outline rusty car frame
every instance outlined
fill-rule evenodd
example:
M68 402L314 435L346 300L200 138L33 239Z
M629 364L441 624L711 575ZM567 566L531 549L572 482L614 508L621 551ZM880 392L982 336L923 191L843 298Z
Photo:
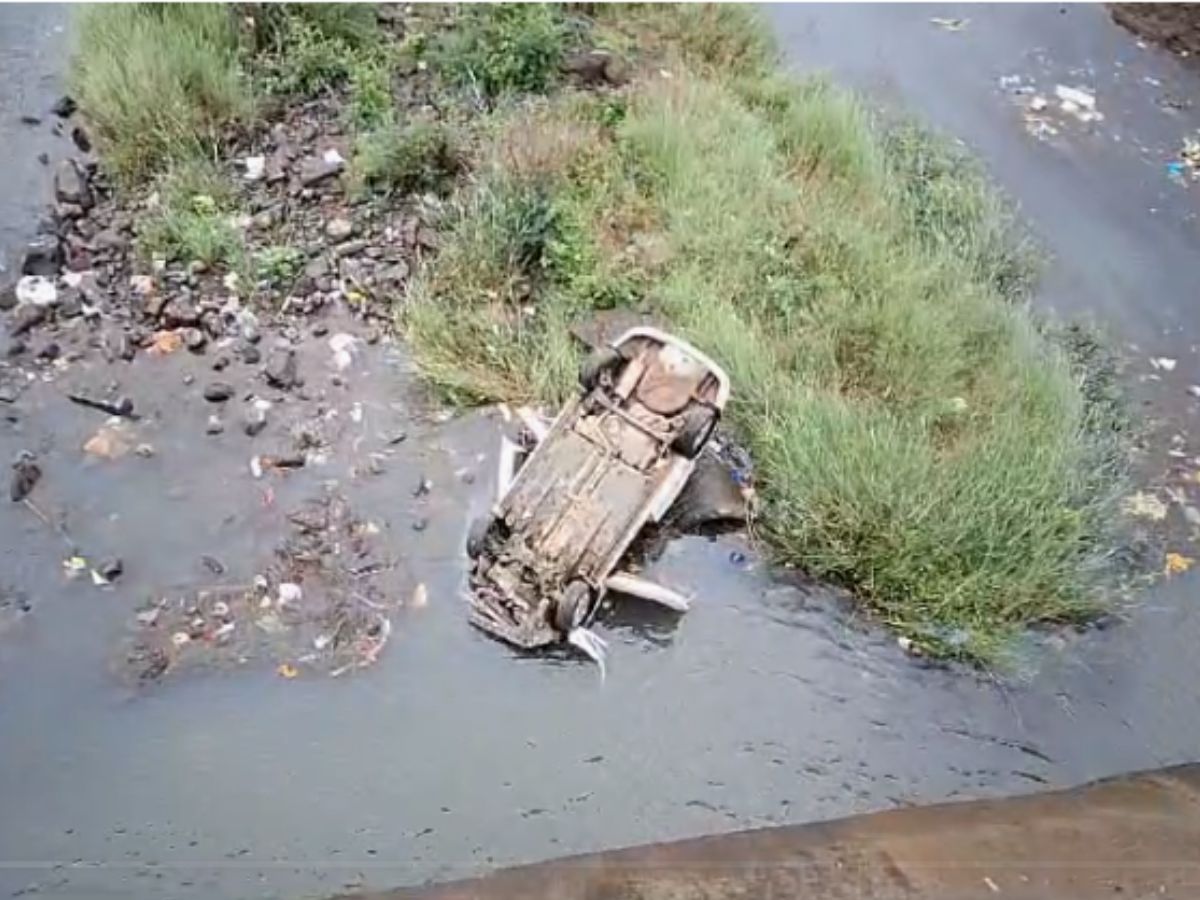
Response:
M720 418L730 393L729 376L712 359L681 339L646 325L629 329L609 346L593 353L581 367L578 390L549 425L528 410L520 412L526 428L527 459L519 443L503 439L497 500L490 513L473 523L468 533L470 621L482 630L519 648L530 649L568 641L595 658L603 657L604 642L588 628L607 591L640 597L682 612L689 606L684 596L620 568L627 551L646 525L660 522L689 479Z

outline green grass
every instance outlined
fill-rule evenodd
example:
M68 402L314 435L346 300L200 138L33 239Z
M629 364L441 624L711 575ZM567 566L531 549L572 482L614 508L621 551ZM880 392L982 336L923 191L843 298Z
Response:
M234 187L212 164L196 161L185 161L176 164L155 183L157 203L138 224L138 244L144 255L185 262L199 261L209 266L222 264L235 269L242 259L243 236L230 220L234 205Z
M731 29L729 13L679 12L688 28L656 33L678 62L670 78L653 76L634 85L619 110L608 100L567 94L539 107L518 107L492 129L475 180L456 197L454 231L408 297L404 321L426 373L460 400L561 399L570 388L579 354L567 328L592 309L627 304L664 318L729 369L735 390L727 416L756 462L763 507L761 530L777 559L849 586L878 616L933 653L997 661L1018 629L1032 622L1073 620L1090 613L1104 563L1121 450L1111 419L1081 388L1085 375L1036 325L1023 301L1036 275L1032 250L974 164L943 141L912 126L880 123L850 95L819 81L793 83L774 75L758 33Z
M465 6L453 28L447 30L429 54L435 65L449 80L489 98L515 92L543 92L557 80L559 65L569 45L570 29L560 5L539 3L513 3L509 4L478 4Z
M138 4L87 7L78 14L78 51L71 74L71 88L89 122L105 163L117 174L129 180L166 168L173 160L213 155L224 126L250 116L254 100L239 62L237 20L231 7L211 4Z
M435 120L416 120L403 125L389 124L361 136L357 142L351 166L350 178L354 191L372 190L393 191L403 194L421 192L443 193L466 163L453 126Z

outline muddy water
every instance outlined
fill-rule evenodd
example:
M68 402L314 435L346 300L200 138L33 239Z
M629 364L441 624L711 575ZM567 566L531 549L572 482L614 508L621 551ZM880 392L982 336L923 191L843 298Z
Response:
M460 600L465 523L489 502L498 420L485 414L439 424L416 393L402 353L377 347L359 360L342 389L332 385L323 340L306 344L302 373L338 415L327 464L258 480L249 473L249 457L276 447L289 420L310 414L314 404L289 399L272 410L272 426L250 440L230 415L224 435L205 436L207 362L181 353L114 368L89 360L26 392L0 424L0 458L36 449L47 473L33 497L89 558L121 555L127 570L112 590L63 576L67 544L21 505L0 506L5 597L21 592L32 610L0 617L0 893L36 888L42 897L264 897L319 895L352 884L383 886L471 874L492 865L777 822L796 822L909 803L1003 794L1188 759L1200 743L1198 630L1188 579L1154 593L1128 626L1030 646L1028 681L1000 684L921 665L887 637L849 618L831 593L769 573L737 538L676 541L655 566L662 581L696 596L695 609L678 621L632 605L619 609L602 627L614 645L607 679L576 658L520 658L467 627ZM392 640L374 667L341 678L276 676L273 659L175 677L139 689L120 676L131 614L147 600L219 581L243 584L271 560L287 509L333 481L399 560L380 585L406 601L416 583L427 584L429 605L396 611ZM137 402L137 438L155 445L154 457L96 461L79 450L104 418L62 399L68 383L102 387L115 378ZM1154 269L1159 249L1148 244L1127 264ZM200 563L204 554L220 560L227 572L217 578ZM223 379L246 389L250 376L235 366ZM862 43L875 34L868 19L851 30ZM381 453L382 473L364 473L370 453ZM427 499L412 496L423 476L435 484Z

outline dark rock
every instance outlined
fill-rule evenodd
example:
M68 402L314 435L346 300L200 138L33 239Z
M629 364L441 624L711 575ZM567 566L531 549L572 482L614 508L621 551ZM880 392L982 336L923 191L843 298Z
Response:
M318 338L323 337L328 334L329 328L326 322L317 322L312 326L311 331L312 336Z
M422 475L413 491L414 498L421 498L429 495L432 491L433 487L433 482L428 478Z
M44 322L47 318L48 312L47 307L35 304L23 304L16 309L10 321L9 331L10 337L18 337L27 333Z
M40 164L44 166L48 166L50 161L49 154L45 152L42 152L37 155L37 159Z
M96 572L107 581L114 581L122 575L123 571L123 561L118 557L109 557L102 560L96 567Z
M137 418L134 414L134 404L131 398L124 396L119 396L115 399L98 399L85 393L77 392L68 392L67 398L76 404L103 412L109 415L130 418Z
M77 108L77 105L73 98L68 95L62 95L53 105L50 111L60 118L67 118L74 114Z
M40 348L36 354L37 358L47 361L52 361L58 358L61 353L61 349L58 343L53 341L49 341Z
M200 559L201 563L207 571L214 575L223 575L226 570L225 566L217 559L210 555L203 555Z
M36 460L36 456L24 450L13 464L13 474L10 484L10 497L12 501L19 502L25 499L31 492L42 476L42 471Z
M344 161L340 160L329 161L322 157L304 157L299 164L298 175L301 186L312 187L342 172L344 168ZM268 181L271 176L268 172Z
M0 310L9 310L13 308L17 305L18 301L16 294L16 284L13 282L4 285L0 290Z
M59 220L66 221L73 221L82 218L85 212L84 207L78 204L59 202L55 206L55 213Z
M111 347L114 356L125 361L130 361L135 357L137 350L137 344L132 337L127 331L122 330L117 332L111 336Z
M422 517L413 520L411 524L412 531L419 533L425 531L428 525L428 519Z
M9 358L14 358L19 356L26 352L27 348L27 344L23 339L17 339L11 340L7 348L6 353Z
M199 353L203 350L208 340L207 336L200 328L184 328L183 335L183 341L188 350L194 353Z
M71 139L80 152L89 154L93 146L87 133L82 126L76 125L71 132Z
M367 330L364 336L365 341L370 345L376 345L382 338L382 330L377 326L370 326Z
M200 324L208 336L215 339L221 337L225 330L220 314L215 310L208 310L201 314L200 320Z
M389 444L394 446L402 443L407 440L408 435L405 430L401 429L392 434L388 441Z
M34 275L51 278L56 277L63 264L63 254L61 244L58 238L53 235L45 234L37 237L27 245L23 256L21 269L22 275Z
M228 357L223 355L218 355L212 364L212 369L215 371L221 371L228 367L230 361Z
M55 172L54 180L55 198L60 204L73 205L83 210L90 208L93 202L92 194L84 175L79 166L72 160L63 160L58 165Z
M200 316L196 306L188 300L178 298L168 301L162 311L162 317L165 325L170 328L193 327L199 324Z
M621 58L609 52L601 50L587 50L568 54L560 66L566 73L574 76L583 83L590 86L602 84L620 85L628 82L630 70L628 64Z
M288 348L277 348L271 352L264 371L264 375L271 386L285 390L295 387L299 382L295 352Z
M32 126L37 126L42 123L42 119L36 115L28 114L23 114L18 118L22 124Z
M210 402L217 403L221 403L230 399L234 394L234 389L230 384L223 382L213 382L206 386L203 392L204 399Z
M245 364L252 365L257 365L261 360L261 352L255 345L247 343L240 350L242 360Z

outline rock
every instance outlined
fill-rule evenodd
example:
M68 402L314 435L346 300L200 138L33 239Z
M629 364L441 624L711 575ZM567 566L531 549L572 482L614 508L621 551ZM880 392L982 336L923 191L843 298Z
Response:
M225 330L220 314L215 310L208 310L200 315L200 326L208 336L215 339L221 337Z
M320 279L329 273L329 262L322 256L317 256L307 261L303 270L303 275L315 281Z
M421 517L412 521L411 526L412 530L419 533L425 531L428 525L428 519Z
M90 153L92 149L92 143L85 129L81 125L76 125L71 132L71 139L81 153Z
M83 217L85 210L81 205L77 204L59 202L55 204L55 213L60 220L67 221L73 221Z
M66 319L75 318L82 314L83 310L83 302L78 292L69 290L60 294L60 299L56 309L56 313L59 319Z
M229 357L222 355L218 355L212 364L212 369L215 371L222 371L227 368L230 362Z
M27 343L20 339L11 340L6 350L6 355L10 358L18 357L27 351Z
M53 341L49 341L40 348L36 354L37 358L47 361L52 361L60 356L61 349L58 343Z
M209 416L206 426L206 434L211 435L221 434L224 430L224 426L220 418L215 414Z
M407 280L410 273L410 269L407 263L403 261L399 261L381 270L378 275L378 279L382 284L389 285L403 284Z
M587 50L568 54L560 66L564 72L573 75L585 84L593 86L601 84L621 85L629 81L629 66L623 59L607 51L599 50Z
M305 187L313 187L330 178L339 174L343 171L345 164L344 160L339 156L335 158L327 155L323 157L305 157L300 160L298 171L298 176L300 184Z
M31 492L42 476L42 470L36 461L36 457L28 451L22 451L13 465L13 475L10 484L10 499L14 502L19 502L25 499Z
M234 394L234 388L230 384L223 382L213 382L206 386L203 392L204 399L210 402L217 403L222 403L230 399Z
M15 290L15 294L18 304L46 307L55 305L58 300L58 291L53 281L46 277L35 275L26 275L18 280Z
M189 301L181 298L169 300L162 310L162 317L165 325L169 328L193 327L199 324L200 316L196 306Z
M49 154L45 152L40 152L37 157L39 163L44 166L49 166Z
M47 317L47 307L35 304L23 304L18 307L10 320L9 329L9 336L15 338L27 333L45 321Z
M84 176L79 167L73 160L62 160L55 169L54 182L55 198L59 203L77 206L82 210L90 208L93 202L92 194Z
M9 310L15 307L18 302L16 292L16 282L5 285L0 291L0 310Z
M185 345L189 351L196 353L202 352L208 340L207 336L200 328L184 328L183 339Z
M240 351L242 360L245 364L252 365L257 365L261 360L261 353L257 347L252 344L245 344Z
M277 348L271 352L264 370L264 374L269 384L274 387L285 390L290 389L298 384L297 363L294 350L287 348Z
M123 561L118 557L109 557L102 560L96 567L96 572L107 581L114 581L122 575L123 571Z
M345 241L335 246L334 251L339 257L347 257L357 255L367 248L367 241L359 239Z
M267 424L266 411L252 404L245 412L243 419L243 430L245 434L252 437L257 435L263 431Z
M157 292L157 287L153 275L143 274L135 274L130 277L129 282L130 288L139 296L145 297Z
M77 105L73 98L68 95L63 95L53 104L50 111L56 116L60 118L67 118L74 114L77 108Z
M90 246L92 250L102 252L121 252L126 248L128 241L114 228L105 228L97 232L91 239Z
M316 338L324 337L328 333L329 329L327 323L321 322L317 322L312 327L310 331L311 335Z
M166 302L166 296L156 293L151 293L144 296L142 309L145 316L152 320L157 320L162 315Z
M354 233L355 229L354 223L347 219L338 217L328 221L325 227L325 233L331 240L338 241L342 241L348 238Z
M63 254L61 244L58 238L53 235L40 235L27 245L22 259L21 274L49 278L53 278L57 276L63 264Z
M38 116L31 114L23 114L18 118L22 124L32 126L37 126L42 123L42 119Z
M111 335L111 346L114 356L125 361L130 361L136 356L137 345L128 332L124 331L119 331L115 335Z

